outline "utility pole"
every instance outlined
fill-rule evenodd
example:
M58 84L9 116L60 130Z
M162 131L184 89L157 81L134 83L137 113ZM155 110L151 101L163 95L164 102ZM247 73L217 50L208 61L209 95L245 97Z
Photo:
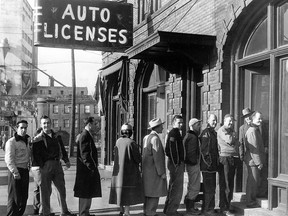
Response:
M73 156L74 151L75 135L75 115L76 97L76 86L75 69L75 61L74 50L72 47L71 51L71 55L72 71L72 92L71 117L70 138L69 136L69 157Z

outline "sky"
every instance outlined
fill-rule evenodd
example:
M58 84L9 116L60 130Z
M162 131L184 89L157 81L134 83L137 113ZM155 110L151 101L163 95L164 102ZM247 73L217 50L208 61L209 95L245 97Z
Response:
M38 47L38 68L42 70L46 73L52 76L57 80L67 86L72 86L72 76L71 51L70 49ZM98 74L98 69L100 69L102 65L101 60L101 52L97 51L79 50L74 49L75 57L75 63L76 83L76 87L88 87L88 94L93 94ZM38 79L39 85L44 86L48 86L48 77L39 71L38 74ZM28 0L33 9L34 0ZM55 82L55 87L60 85Z

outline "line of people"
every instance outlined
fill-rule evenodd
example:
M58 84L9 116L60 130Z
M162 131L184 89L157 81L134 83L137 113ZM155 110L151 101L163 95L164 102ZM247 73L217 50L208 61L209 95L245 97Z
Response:
M158 118L152 119L149 123L150 134L146 135L143 140L143 149L142 157L136 143L131 139L133 127L129 124L124 124L121 128L121 137L117 140L114 151L115 155L109 203L120 205L120 215L130 215L129 209L131 205L144 203L143 208L144 216L155 216L157 210L160 197L166 197L164 209L164 214L168 216L182 215L178 210L183 195L184 175L185 167L188 175L187 193L184 200L186 207L186 216L203 214L208 215L229 215L234 214L231 204L233 196L235 172L244 161L247 166L248 172L246 194L248 208L258 207L256 200L261 171L265 165L263 138L261 132L262 114L258 111L253 112L248 108L244 108L242 117L246 122L239 128L240 134L238 138L234 129L234 117L230 114L225 115L223 125L216 132L217 116L213 114L209 115L206 128L200 133L201 127L201 120L193 118L188 122L189 129L184 137L182 135L183 119L181 115L175 115L172 120L172 128L167 135L165 145L161 143L160 135L163 130L163 122ZM217 172L219 176L219 209L215 210L216 176ZM201 212L194 204L200 200L201 174L202 172L203 194ZM169 184L167 188L166 166L169 172ZM166 155L168 159L165 165Z
M234 130L234 119L232 115L228 114L224 116L224 123L216 133L217 117L213 114L209 115L206 128L200 133L201 127L201 120L193 118L188 122L189 129L184 138L182 135L183 119L181 115L175 115L172 120L172 128L167 135L164 146L161 141L160 136L163 130L163 122L158 118L152 119L149 123L150 134L144 137L142 156L140 152L139 147L131 137L133 132L132 126L128 123L121 126L121 137L117 140L114 151L114 163L112 175L109 203L120 205L120 215L130 215L130 206L143 203L144 216L155 216L157 210L160 197L166 197L164 213L169 216L181 215L178 210L183 195L184 175L185 167L188 175L187 193L184 200L186 207L186 215L214 215L218 213L229 215L232 210L230 205L233 195L235 170L244 159L248 170L246 195L247 199L247 207L256 207L257 187L260 181L261 170L265 168L265 151L261 131L262 114L258 111L252 112L247 108L242 111L245 124L239 128L239 139ZM71 166L61 138L51 130L51 119L47 116L43 116L40 121L41 127L36 136L31 138L26 134L28 125L27 121L22 120L17 123L17 131L14 136L7 141L5 149L5 161L9 170L7 216L24 214L28 197L29 173L30 164L35 183L35 198L41 196L35 200L35 214L47 216L55 215L50 210L51 183L54 184L58 192L58 197L62 216L71 215L77 215L69 212L66 202L66 192L64 174L60 161L63 160L67 168ZM85 119L85 128L77 140L77 154L76 177L74 188L74 196L79 198L79 216L90 216L90 208L93 197L102 197L100 176L98 168L98 154L94 142L92 133L97 128L93 116ZM219 173L220 198L219 211L215 210L216 173ZM194 206L199 200L201 173L203 186L203 199L201 211ZM169 172L169 183L167 186L166 166ZM166 164L166 155L168 159Z

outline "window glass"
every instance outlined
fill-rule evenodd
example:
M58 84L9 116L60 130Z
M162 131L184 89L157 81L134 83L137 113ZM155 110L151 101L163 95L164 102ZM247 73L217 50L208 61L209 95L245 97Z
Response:
M52 122L54 128L55 128L59 127L59 123L58 119L53 119Z
M288 3L286 3L280 6L278 11L279 15L278 22L278 34L279 41L278 43L281 47L281 45L285 45L288 44Z
M70 113L70 107L67 105L65 105L64 108L64 113Z
M157 102L157 96L156 98L157 94L155 93L152 93L148 94L148 119L151 119L149 120L156 118L156 114L157 108L156 110L157 106L156 108Z
M245 56L251 55L260 52L267 50L267 28L267 17L265 20L261 22L253 32L250 37L246 45L245 50Z
M70 123L69 119L64 119L64 128L69 128L70 127Z
M281 151L279 152L280 158L280 173L288 175L288 159L287 161L288 153L288 144L287 146L288 140L288 120L287 116L288 110L288 59L286 58L281 61L281 66L280 64L281 70L281 74L282 72L281 78L282 86L281 84L280 88L282 92L280 96L281 96L281 111L279 112L280 116L280 122L279 120L281 127L280 138L281 142L279 150Z
M59 108L58 105L53 105L53 113L58 113L59 112Z
M90 105L85 105L84 108L84 113L90 113Z

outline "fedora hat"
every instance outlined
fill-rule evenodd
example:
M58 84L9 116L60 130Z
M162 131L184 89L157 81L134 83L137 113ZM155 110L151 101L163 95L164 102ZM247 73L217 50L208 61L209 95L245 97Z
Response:
M161 122L163 121L159 118L156 118L152 119L150 122L149 120L149 125L148 129L152 129L155 128L155 127L165 123L166 122Z
M250 108L244 108L242 111L242 116L240 117L245 118L253 114L254 112L255 111L251 111Z

